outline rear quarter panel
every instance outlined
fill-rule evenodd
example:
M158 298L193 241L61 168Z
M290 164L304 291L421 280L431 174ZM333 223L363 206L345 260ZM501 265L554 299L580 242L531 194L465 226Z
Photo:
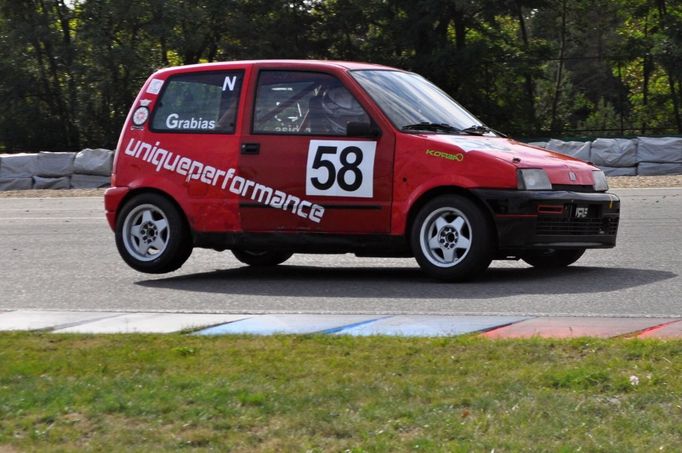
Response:
M140 91L130 111L120 136L114 162L114 186L128 186L132 191L157 190L168 195L178 204L186 216L194 231L237 231L240 227L237 196L221 187L220 180L215 184L205 183L212 178L202 178L203 174L189 175L185 172L170 168L175 159L190 160L195 169L211 167L225 172L231 168L237 168L240 141L239 135L244 109L244 102L250 75L249 66L210 65L203 69L208 71L231 70L244 70L235 134L213 134L158 132L150 130L152 115L142 127L135 127L131 121L134 110L145 105L152 113L165 85L170 76L200 70L195 67L183 67L160 71L150 76Z

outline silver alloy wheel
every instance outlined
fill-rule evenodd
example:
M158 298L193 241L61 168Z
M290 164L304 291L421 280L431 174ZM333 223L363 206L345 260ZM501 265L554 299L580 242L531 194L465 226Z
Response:
M471 248L473 233L469 221L463 212L457 209L449 207L443 207L430 213L422 224L420 232L420 245L424 255L433 265L443 268L455 266L467 256Z
M151 261L159 257L166 249L168 245L170 237L170 229L168 219L165 213L155 205L151 204L143 204L136 207L130 211L125 219L123 226L122 238L127 252L137 260L146 262Z

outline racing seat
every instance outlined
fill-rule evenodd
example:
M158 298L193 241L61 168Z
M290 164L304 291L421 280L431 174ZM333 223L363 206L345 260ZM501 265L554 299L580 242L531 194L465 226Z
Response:
M315 95L309 101L309 107L307 115L307 126L310 130L310 134L324 134L328 132L328 125L325 117L325 113L322 104L322 95Z

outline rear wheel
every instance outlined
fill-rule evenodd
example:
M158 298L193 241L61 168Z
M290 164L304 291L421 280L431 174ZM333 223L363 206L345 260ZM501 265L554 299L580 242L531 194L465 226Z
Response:
M182 266L192 252L192 243L188 228L182 215L173 203L163 196L153 193L147 193L134 196L123 206L118 217L115 231L116 243L119 253L126 263L136 270L147 273L165 273L173 271Z
M480 209L470 199L457 195L444 195L435 198L422 207L416 216L411 229L410 242L416 259L423 271L437 279L454 282L470 280L480 275L489 265L492 259L494 248L492 229L488 220Z
M543 250L528 252L521 256L521 259L533 267L546 268L556 268L565 267L574 263L584 254L585 249L546 249L548 250Z
M232 250L232 252L237 259L241 262L253 266L276 266L288 260L294 253L279 251L266 251L244 250Z

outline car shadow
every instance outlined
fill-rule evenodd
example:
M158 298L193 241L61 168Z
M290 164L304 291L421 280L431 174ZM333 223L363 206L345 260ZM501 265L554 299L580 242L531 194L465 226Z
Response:
M284 265L273 268L244 267L141 281L134 283L142 287L170 289L200 293L259 296L406 299L484 299L529 294L575 294L609 292L645 285L677 277L675 273L666 271L641 269L573 266L558 270L544 270L532 268L490 268L477 281L457 284L439 282L428 278L417 268L370 268L366 267L336 268L309 266Z

